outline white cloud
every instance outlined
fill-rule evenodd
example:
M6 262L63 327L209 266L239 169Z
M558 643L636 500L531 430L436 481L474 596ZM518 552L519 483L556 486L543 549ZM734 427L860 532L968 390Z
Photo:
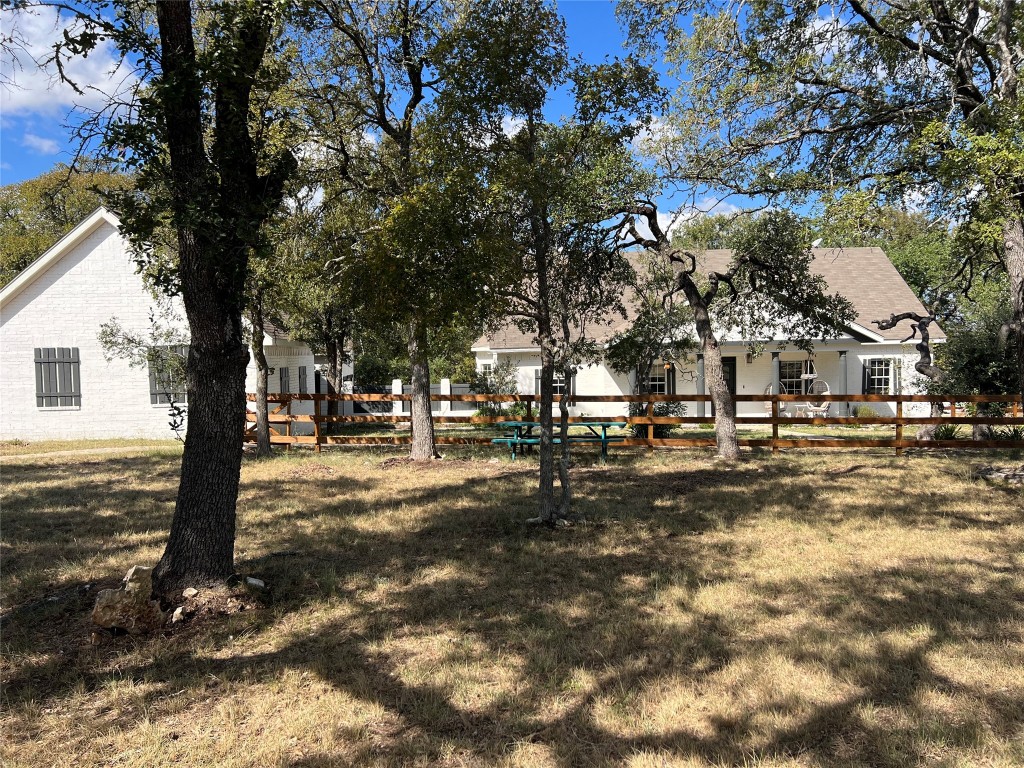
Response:
M26 133L22 139L22 145L39 154L46 155L55 155L60 151L60 147L59 143L51 139L44 138L31 133Z
M660 148L672 139L679 137L679 129L660 116L655 116L650 123L642 128L633 139L632 143L634 150L646 154L656 154ZM638 126L638 121L633 124Z
M515 136L526 123L526 119L509 116L506 115L502 118L501 125L502 132L509 138Z
M80 25L69 16L61 16L56 8L36 7L31 9L15 11L7 9L0 11L0 23L6 35L15 41L12 46L4 46L0 54L0 100L5 116L33 114L51 116L59 115L76 106L96 109L107 103L112 95L124 92L136 83L137 79L128 66L121 61L114 46L108 42L100 43L87 57L77 56L64 63L65 74L84 92L80 95L68 84L60 80L54 64L42 65L52 56L54 43L62 39L64 30L73 30Z

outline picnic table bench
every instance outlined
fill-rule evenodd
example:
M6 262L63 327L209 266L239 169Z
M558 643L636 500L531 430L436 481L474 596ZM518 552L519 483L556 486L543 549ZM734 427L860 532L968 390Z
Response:
M510 430L501 437L492 439L492 443L510 446L513 462L521 449L540 444L540 436L534 433L534 429L539 429L540 423L536 421L508 421L496 423L499 428ZM608 428L623 426L623 422L595 422L572 422L569 427L584 427L589 431L584 434L569 434L568 439L569 443L599 443L601 447L601 463L607 460L607 448L610 443L626 440L624 436L608 435ZM553 435L552 442L557 445L561 443L561 438Z

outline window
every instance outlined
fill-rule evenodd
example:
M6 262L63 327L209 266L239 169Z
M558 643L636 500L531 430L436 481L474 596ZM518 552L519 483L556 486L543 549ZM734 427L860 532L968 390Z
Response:
M151 348L149 352L149 376L150 398L153 405L176 403L183 403L187 401L186 389L185 364L188 353L188 346L179 345L175 346L160 346Z
M300 394L306 394L308 390L306 366L298 366L298 390Z
M290 377L289 370L286 366L279 369L279 393L286 393L290 392Z
M60 407L81 407L79 348L34 348L34 354L37 407L43 408Z
M556 396L566 394L565 380L563 376L556 373L553 379L553 394ZM540 368L535 371L535 394L540 394ZM570 383L570 390L575 391L575 376L573 376Z
M492 380L493 367L492 363L482 363L480 369L481 378L489 382Z
M656 364L651 366L648 373L648 392L651 394L675 394L675 366L670 364L667 368L664 364Z
M805 394L814 380L815 368L812 360L798 360L794 361L780 361L780 374L781 394Z
M891 394L893 390L892 360L881 358L865 360L864 367L864 383L863 390L864 394Z

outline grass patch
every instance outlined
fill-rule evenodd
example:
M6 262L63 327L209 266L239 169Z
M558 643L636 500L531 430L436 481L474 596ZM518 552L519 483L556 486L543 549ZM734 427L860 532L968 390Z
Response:
M271 606L177 627L165 636L89 644L86 621L97 587L117 582L129 565L158 559L173 506L178 460L165 452L13 461L3 468L2 747L3 765L452 766L797 766L1020 765L1024 760L1024 499L1020 490L980 482L963 455L916 455L896 459L883 452L757 454L737 465L723 465L698 452L617 451L608 467L594 466L595 452L581 454L575 498L591 522L552 532L523 526L533 510L536 465L505 460L503 450L446 451L448 459L425 466L384 461L396 451L297 452L243 465L236 554L239 571L265 579L272 589Z
M0 441L0 456L12 456L69 451L87 451L123 448L129 449L150 448L155 446L180 452L182 443L173 439L163 440L140 438L115 438L110 439L76 440L54 440L24 441L20 439Z

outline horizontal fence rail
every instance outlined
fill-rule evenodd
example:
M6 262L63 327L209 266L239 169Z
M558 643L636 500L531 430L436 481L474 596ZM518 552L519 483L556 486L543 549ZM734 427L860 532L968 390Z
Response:
M734 395L734 402L765 403L765 415L738 416L737 425L771 426L771 438L739 438L740 445L772 448L893 448L898 456L905 448L1024 448L1024 420L1020 395L798 395L757 395ZM411 443L410 435L376 436L325 434L324 426L334 424L366 425L409 424L409 413L330 415L331 403L373 403L379 408L412 400L410 394L349 394L273 394L268 396L271 443L281 445L312 445L319 451L322 445L393 445ZM655 426L715 424L715 416L654 416L656 403L709 403L710 395L685 394L681 395L573 395L568 398L571 406L588 403L645 404L643 416L571 416L569 424L592 421L621 422L623 426L646 425L646 437L628 437L615 445L646 447L714 447L715 437L655 438ZM895 416L824 416L783 414L787 405L809 403L883 403L895 405ZM1005 429L1008 439L920 439L904 436L905 427L941 425L988 425ZM892 438L845 438L780 436L779 427L808 426L895 426ZM496 406L514 403L525 403L527 420L532 420L540 395L431 394L432 402L467 403ZM513 419L509 414L487 415L477 413L462 415L433 415L434 424L471 426L492 424ZM491 444L492 436L436 436L437 444ZM941 404L943 415L905 415L903 405L916 403ZM244 442L255 442L256 413L248 410ZM977 415L978 404L1004 404L1004 413ZM293 413L293 404L312 403L313 413ZM312 434L294 434L293 425L312 425ZM254 403L255 394L248 394L247 399Z

